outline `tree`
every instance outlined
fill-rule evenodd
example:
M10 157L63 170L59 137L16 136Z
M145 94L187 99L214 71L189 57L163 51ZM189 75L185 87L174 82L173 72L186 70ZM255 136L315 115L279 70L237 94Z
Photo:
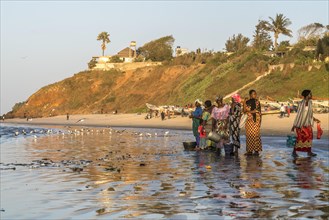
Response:
M123 59L122 61L119 56L115 55L116 56L112 56L110 60L111 63L123 63Z
M228 52L238 52L243 50L247 48L247 45L250 40L250 39L242 35L243 34L239 34L236 36L234 35L227 40L225 44L227 53Z
M153 41L149 42L142 46L143 47L138 48L137 53L140 54L145 57L146 60L159 61L171 60L173 56L173 44L175 39L174 39L172 35L168 36L166 36Z
M316 52L316 57L321 60L324 60L326 56L327 58L329 55L329 35L327 35L322 38L318 40Z
M92 69L96 66L97 62L95 58L93 58L89 61L88 65L89 69Z
M279 45L278 46L278 50L281 51L287 51L289 46L290 46L290 42L288 41L281 41Z
M308 25L307 25L303 27L298 30L298 41L301 41L310 39L315 38L319 39L325 32L326 27L323 25L319 23L313 23Z
M106 48L106 44L110 43L111 42L109 38L110 34L109 36L109 33L105 32L101 32L98 36L97 39L98 41L102 41L101 47L102 49L102 56L104 56L104 52Z
M292 24L291 23L290 19L286 18L283 14L277 14L275 18L269 17L270 21L268 24L269 30L274 33L274 46L275 50L277 50L278 44L278 38L280 34L286 35L287 36L292 37L292 31L287 27Z
M256 26L255 25L256 29L253 36L253 42L252 44L253 48L257 49L258 50L269 50L271 46L273 43L271 39L271 37L269 33L270 28L269 30L268 22L263 20L259 20L257 25Z

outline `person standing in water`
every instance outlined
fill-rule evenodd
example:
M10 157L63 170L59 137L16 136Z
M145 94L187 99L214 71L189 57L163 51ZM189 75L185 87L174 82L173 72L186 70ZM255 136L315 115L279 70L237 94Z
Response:
M195 102L195 107L196 105L195 111L193 111L191 115L188 117L192 118L192 125L193 135L195 136L196 142L196 150L199 150L200 144L200 136L198 130L198 128L200 124L200 120L202 116L202 109L201 107L202 103L198 98Z
M212 110L214 107L209 99L204 102L204 107L205 107L202 114L202 123L205 129L206 135L207 136L212 130L212 120L211 116ZM210 147L214 145L214 144L211 140L207 140L206 143L207 143L206 147Z
M312 148L313 132L312 127L314 123L314 121L318 123L321 121L313 117L312 100L312 95L311 90L304 90L302 93L303 99L299 104L297 114L292 127L291 131L294 132L295 129L297 137L292 156L297 157L297 151L306 152L307 152L310 157L316 156L316 154L312 152Z
M238 154L238 150L240 147L240 126L239 128L240 121L242 114L242 107L240 103L241 102L241 98L239 94L234 94L232 97L232 102L229 115L229 122L230 138L234 147L234 154L236 155Z
M262 146L260 130L261 124L261 106L259 101L257 98L257 94L255 90L251 90L249 91L250 99L246 101L246 107L245 111L248 115L245 126L246 136L246 155L252 155L255 151L255 155L259 155L259 152L262 151Z
M217 107L214 107L212 111L211 116L213 119L213 131L214 131L219 135L221 139L220 140L216 145L216 146L218 153L221 153L221 149L225 146L223 145L229 143L229 116L230 106L226 104L224 104L223 100L223 96L218 96L216 99Z

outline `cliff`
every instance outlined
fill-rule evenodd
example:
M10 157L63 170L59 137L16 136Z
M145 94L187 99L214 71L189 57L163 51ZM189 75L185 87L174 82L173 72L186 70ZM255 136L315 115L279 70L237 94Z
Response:
M329 96L328 85L329 75L324 64L313 65L309 64L285 64L275 68L272 59L259 53L251 53L230 56L220 53L213 55L209 55L201 61L197 58L188 56L178 58L161 66L153 66L127 70L93 71L80 72L71 77L44 87L32 95L21 105L15 107L9 115L15 117L23 117L24 113L32 117L38 117L60 115L68 113L73 114L110 113L116 109L120 112L139 112L145 110L145 102L160 105L168 104L173 105L185 105L192 102L197 98L214 100L218 94L226 95L239 89L244 88L239 92L246 97L248 90L252 88L257 90L259 96L264 97L268 96L280 100L286 100L296 96L297 92L307 88L313 91L314 96L328 98ZM252 81L256 81L252 85L244 86Z

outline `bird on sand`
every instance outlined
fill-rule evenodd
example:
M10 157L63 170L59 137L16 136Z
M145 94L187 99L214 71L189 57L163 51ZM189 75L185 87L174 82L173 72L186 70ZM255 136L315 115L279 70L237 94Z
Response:
M164 136L167 136L169 133L169 131L166 131L164 134Z

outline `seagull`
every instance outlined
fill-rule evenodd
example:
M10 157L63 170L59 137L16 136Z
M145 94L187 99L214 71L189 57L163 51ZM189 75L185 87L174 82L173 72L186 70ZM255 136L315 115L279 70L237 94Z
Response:
M83 119L79 119L76 123L82 122L87 118L81 118Z
M167 136L169 133L169 131L166 131L164 134L164 136Z
M157 133L155 133L155 136L157 136Z
M143 135L143 133L140 133L139 136L142 137Z
M18 136L19 134L19 132L17 130L15 133L15 136Z
M33 139L37 139L37 136L36 135L32 136L35 138Z
M151 137L152 135L150 133L146 133L146 135Z

